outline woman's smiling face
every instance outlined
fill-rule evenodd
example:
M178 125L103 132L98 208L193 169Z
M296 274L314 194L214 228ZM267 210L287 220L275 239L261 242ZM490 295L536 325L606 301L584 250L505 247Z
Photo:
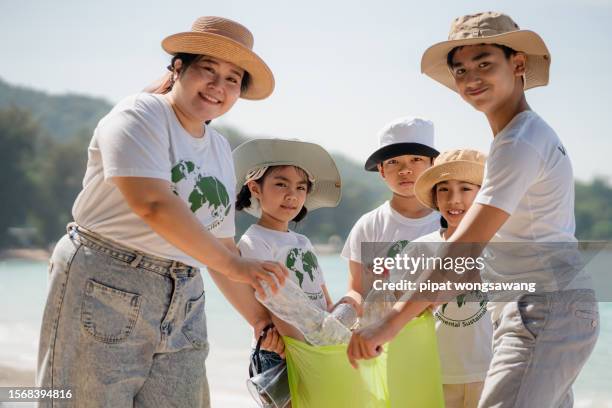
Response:
M175 70L179 71L172 90L175 103L186 116L201 123L221 116L231 108L240 96L242 79L245 74L244 70L232 63L208 56L201 56L187 67L185 71L181 72L182 64L179 59L175 64Z

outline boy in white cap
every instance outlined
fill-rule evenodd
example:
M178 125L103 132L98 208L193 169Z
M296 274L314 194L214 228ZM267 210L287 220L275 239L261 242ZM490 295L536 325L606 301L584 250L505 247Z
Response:
M430 120L403 116L389 123L379 131L379 147L365 162L366 171L378 171L392 194L392 198L373 210L365 214L356 222L347 239L341 255L349 261L349 291L338 303L348 303L361 312L363 300L371 288L370 262L374 256L394 257L401 252L410 241L440 229L440 214L420 203L415 194L414 186L417 178L433 165L433 159L440 154L434 147L434 126ZM427 354L424 348L433 347L437 353L437 344L423 344L421 349L400 350L396 347L390 347L388 359L395 363L408 362L411 370L422 374L410 382L403 378L388 378L392 405L409 402L411 406L444 407L439 366L439 360L431 361L424 358ZM434 319L428 310L422 317L411 322L415 327L406 326L405 334L418 336L417 331L430 330L434 339ZM362 253L362 243L376 243L376 249L371 245L367 247L368 253L372 248L377 254Z
M394 120L381 129L378 135L379 147L365 162L365 171L378 171L392 193L392 198L377 208L363 215L356 223L349 234L341 255L348 260L351 273L349 285L350 289L343 301L353 304L359 310L363 297L368 288L361 287L362 265L361 242L389 243L389 251L393 247L398 253L409 241L437 230L440 225L440 217L438 213L421 204L416 197L414 191L415 182L421 173L431 167L433 160L439 153L434 147L434 127L431 121L419 118L404 117ZM388 253L388 257L396 254ZM394 245L399 242L401 247Z
M486 164L483 184L474 203L448 242L521 242L523 250L549 243L575 244L574 187L573 172L568 153L555 132L527 105L524 90L548 84L550 55L542 39L534 32L520 29L510 17L499 13L487 12L457 18L452 24L449 40L430 47L423 55L421 66L424 73L460 94L463 99L486 116L494 135ZM598 335L598 306L587 276L578 268L570 280L560 281L556 275L555 289L546 288L536 295L524 295L507 303L490 303L494 328L494 353L479 407L566 407L574 405L571 386L593 349ZM407 301L395 304L394 313L377 327L354 334L348 351L349 359L371 358L377 354L377 347L394 337L405 323L421 312L424 304ZM502 279L539 278L563 266L548 254L535 252L531 255L500 263L493 259L489 266ZM426 278L438 281L441 277L437 270Z

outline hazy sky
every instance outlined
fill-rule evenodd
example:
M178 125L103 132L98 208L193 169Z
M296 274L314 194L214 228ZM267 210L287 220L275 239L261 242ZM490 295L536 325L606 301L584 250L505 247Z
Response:
M254 33L256 51L275 72L276 90L266 101L240 101L219 123L233 125L247 134L309 140L363 162L377 146L376 133L386 122L400 116L423 116L435 121L438 147L442 150L455 147L472 147L487 151L492 135L484 116L463 102L459 96L418 72L421 55L428 46L446 39L451 21L454 17L479 11L493 10L507 12L523 28L533 29L543 37L552 55L550 86L527 91L528 103L558 132L571 156L577 178L585 180L597 175L612 176L612 109L611 42L612 0L419 1L245 1L224 0L216 2L184 0L179 2L130 0L80 1L29 1L11 2L0 0L0 45L2 52L1 77L11 83L29 86L54 93L73 92L104 97L113 103L139 90L162 74L169 58L160 47L160 40L167 35L188 29L195 18L202 15L219 15L239 21Z

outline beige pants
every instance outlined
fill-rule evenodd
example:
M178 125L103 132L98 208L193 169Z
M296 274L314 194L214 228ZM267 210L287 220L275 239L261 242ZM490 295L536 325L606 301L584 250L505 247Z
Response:
M483 388L484 382L472 382L474 383L454 384L443 384L443 389L446 408L477 408L481 393Z

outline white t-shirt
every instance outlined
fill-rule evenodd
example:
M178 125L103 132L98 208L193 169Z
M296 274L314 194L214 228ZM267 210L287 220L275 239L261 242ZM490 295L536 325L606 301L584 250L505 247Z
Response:
M440 214L435 211L424 217L415 219L405 217L392 208L389 201L387 201L377 208L363 215L354 225L345 243L341 256L349 260L362 263L361 246L362 242L390 243L387 253L378 255L392 257L396 254L390 252L395 247L398 253L404 246L393 245L400 242L406 243L440 228Z
M522 242L526 245L494 245L495 257L484 256L490 275L483 274L483 280L502 281L507 278L538 282L538 290L553 291L561 287L566 289L582 287L588 287L588 279L584 272L574 276L571 286L565 286L566 282L556 282L551 273L551 265L570 263L579 258L579 254L564 250L555 254L549 243L575 243L574 192L574 180L572 167L568 153L554 130L533 111L524 111L515 116L502 131L497 134L491 145L485 167L484 180L475 202L498 208L511 215L494 236L491 243ZM492 301L489 306L495 320L502 304Z
M204 138L194 138L182 127L170 105L162 95L143 93L123 99L98 123L89 147L89 158L81 192L74 203L73 216L78 224L107 238L126 246L161 257L172 259L194 266L205 266L176 248L156 233L135 213L130 209L123 196L112 181L112 177L146 177L169 181L175 194L182 198L201 223L214 235L220 238L235 236L235 177L230 145L226 139L210 127L206 126Z
M289 278L296 283L313 302L323 310L327 310L327 303L322 287L325 283L322 271L312 245L308 238L303 235L290 231L284 232L269 229L253 223L247 230L241 238L238 244L242 256L262 260L266 260L279 262L286 266L289 271Z
M447 384L462 384L483 381L486 376L492 356L492 338L493 328L490 316L487 311L486 300L481 292L476 292L467 297L462 296L437 308L434 314L437 339L442 372L442 383ZM414 240L413 242L445 242L439 230ZM467 299L471 300L464 303Z

